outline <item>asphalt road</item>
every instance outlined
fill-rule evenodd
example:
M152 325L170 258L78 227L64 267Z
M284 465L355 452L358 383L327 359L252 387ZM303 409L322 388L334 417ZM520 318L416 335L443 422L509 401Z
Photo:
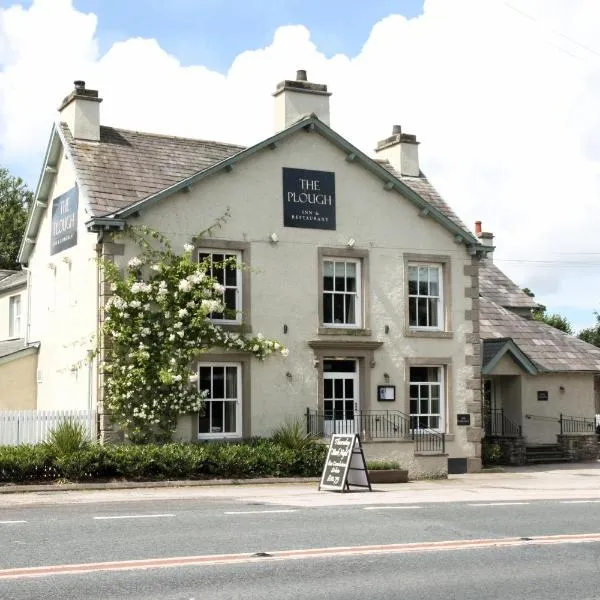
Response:
M572 500L391 504L308 507L214 500L153 500L0 508L0 599L14 600L38 598L67 600L85 598L172 599L241 598L452 598L545 598L600 598L600 502L596 500ZM160 559L148 565L133 563L95 566L93 572L56 574L57 565ZM563 534L574 535L599 534L594 540L547 538ZM7 573L9 568L50 567L36 572ZM203 557L192 566L182 561L163 561L175 557ZM474 540L483 540L475 550L464 547ZM431 542L453 542L444 550ZM331 549L316 557L310 553L323 548ZM213 555L228 555L216 564ZM405 545L420 543L419 549Z

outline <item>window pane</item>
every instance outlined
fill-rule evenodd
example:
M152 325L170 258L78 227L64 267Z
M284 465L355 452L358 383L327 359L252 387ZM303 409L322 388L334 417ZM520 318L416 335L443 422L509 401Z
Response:
M431 401L431 413L434 414L439 414L440 411L439 408L440 407L439 398L433 398Z
M210 402L206 402L204 410L204 415L199 417L199 426L198 433L210 433Z
M226 276L225 281L226 285L236 287L237 285L237 276L238 272L236 268L232 266L228 266L226 270Z
M346 290L349 292L356 292L357 290L357 284L356 277L357 276L353 275L352 276L348 276L346 280Z
M433 267L429 269L429 295L435 296L439 296L439 271L437 267Z
M224 367L213 367L213 390L212 397L214 398L221 399L225 397L224 382Z
M417 298L417 325L422 327L428 326L427 303L427 298Z
M333 294L323 294L323 315L324 323L329 323L329 324L333 323Z
M334 382L334 397L337 398L343 398L343 380L341 379L335 379Z
M354 381L351 379L346 379L345 382L345 398L352 399L354 398Z
M199 371L199 387L200 391L208 390L208 394L207 398L211 398L211 367L200 367Z
M437 367L428 367L427 370L427 380L432 382L436 382L440 381L440 369Z
M333 323L337 324L341 324L345 323L344 312L344 294L335 294L333 298Z
M410 382L418 382L427 381L427 367L410 367Z
M225 306L228 311L232 311L226 317L230 319L235 319L235 312L237 307L236 303L237 295L237 290L234 288L226 288L224 295Z
M440 418L436 416L434 417L430 417L429 422L430 420L430 428L434 429L438 429L439 428Z
M411 391L409 392L410 398L418 398L418 385L410 385L409 390ZM412 371L411 373L411 382L412 380Z
M334 273L333 262L328 260L327 260L323 262L323 273L324 277L333 277Z
M343 401L334 401L334 419L337 420L343 420L344 418L344 405Z
M345 295L345 299L346 307L345 306L346 322L348 324L353 324L353 325L357 323L356 319L355 308L356 300L355 296L351 295Z
M349 278L356 278L356 263L352 262L347 262L346 265L346 277Z
M349 420L350 420L354 419L354 402L351 400L346 400L345 403L345 418Z
M419 295L428 295L428 267L418 267L418 291Z
M324 379L324 397L325 399L329 399L333 397L333 380L331 379Z
M419 409L420 414L429 414L429 403L428 399L424 398L423 397L420 401L420 411Z
M418 401L415 399L411 399L410 402L410 413L413 414L417 413L418 409Z
M226 398L238 398L237 381L237 367L226 367Z
M224 413L224 401L211 401L211 412L210 433L224 433L223 425L224 426L223 412Z
M428 302L428 306L429 320L428 325L432 327L438 327L438 303L440 301L436 298L430 298L426 301Z
M409 298L409 326L417 326L417 298Z
M224 424L223 422L224 429L223 431L227 433L235 433L236 429L236 401L229 401L224 403Z
M331 420L333 411L333 404L332 400L325 400L324 403L324 413L325 420Z

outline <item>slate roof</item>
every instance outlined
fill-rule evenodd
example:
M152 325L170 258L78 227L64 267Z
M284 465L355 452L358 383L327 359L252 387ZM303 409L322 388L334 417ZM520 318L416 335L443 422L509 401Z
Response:
M66 123L60 123L61 134L68 145L80 183L85 190L94 216L101 217L126 208L222 161L246 149L244 146L218 142L139 132L100 126L100 142L74 140ZM405 177L396 172L387 160L375 160L384 168L471 236L471 232L438 193L425 176L417 177Z
M13 288L26 285L27 276L25 271L0 271L0 293L7 291ZM3 274L7 274L4 277Z
M484 340L484 344L482 346L482 366L486 366L489 362L500 350L510 338L497 338L499 339L488 340Z
M526 294L489 259L482 259L480 262L480 267L479 271L480 277L479 283L480 295L489 299L501 306L508 308L528 308L533 309L539 306L537 302L531 297Z
M210 141L138 132L100 126L100 142L74 140L67 125L60 122L60 130L69 148L80 183L85 190L94 216L103 216L127 207L186 178L242 151L244 147L236 145Z
M422 172L419 177L412 177L402 175L395 170L388 160L378 159L374 160L385 168L391 174L407 185L423 199L436 208L460 227L472 235L473 234L452 209L444 200Z
M28 346L25 345L25 340L22 338L17 338L15 339L0 341L0 358L11 355L26 349L31 348L39 348L39 343L31 344Z
M480 300L480 337L485 340L496 339L511 338L526 355L533 361L540 371L569 372L600 372L600 349L577 338L566 334L557 329L538 321L523 318L483 296Z

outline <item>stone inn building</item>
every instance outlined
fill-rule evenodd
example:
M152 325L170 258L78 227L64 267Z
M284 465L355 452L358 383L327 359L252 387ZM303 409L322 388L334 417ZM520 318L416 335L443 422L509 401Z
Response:
M368 458L399 459L414 476L435 473L474 471L481 469L482 405L479 263L493 248L467 227L439 195L419 167L417 136L403 133L397 125L369 157L330 127L328 86L309 82L303 70L294 79L278 83L274 93L274 134L251 147L118 129L100 124L100 95L80 81L61 104L59 119L53 128L19 260L29 269L29 307L23 344L37 343L37 409L97 408L101 435L107 439L116 434L104 406L104 380L92 351L102 322L103 307L110 295L97 259L111 260L122 270L139 249L119 233L127 227L145 225L167 235L174 248L182 248L227 213L228 217L214 235L195 241L194 257L218 264L231 258L246 268L213 271L223 286L223 301L229 311L212 319L228 331L260 333L279 340L289 349L288 357L258 361L249 354L214 349L197 357L199 388L209 390L204 413L180 416L176 435L179 440L236 439L267 435L289 419L305 418L308 431L326 437L333 432L360 432Z

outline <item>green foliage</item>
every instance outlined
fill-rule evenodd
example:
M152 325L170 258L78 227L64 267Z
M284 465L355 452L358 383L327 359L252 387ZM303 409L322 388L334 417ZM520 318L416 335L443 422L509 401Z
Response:
M483 464L487 466L501 464L503 455L501 445L495 442L491 442L485 439L482 442L482 460Z
M401 468L400 463L396 461L386 460L375 460L373 461L368 461L367 466L368 470L396 470Z
M534 320L540 321L569 335L573 335L574 331L570 323L567 318L558 314L548 314L545 309L543 310L537 310L533 312L533 316Z
M6 269L19 270L20 266L17 261L18 252L25 229L28 216L28 208L32 200L32 193L20 178L11 175L8 170L0 167L0 269Z
M183 254L175 254L166 236L148 228L129 228L126 233L141 248L141 254L130 259L123 274L114 263L102 262L105 278L113 293L106 306L103 330L106 352L103 368L106 375L106 402L112 416L133 443L166 442L171 440L179 415L201 412L205 393L194 384L198 376L190 370L195 359L209 348L218 347L239 352L248 352L261 360L275 352L287 355L287 350L276 341L268 339L260 333L250 336L227 332L210 320L211 313L223 313L223 286L210 275L210 265L206 262L198 263L193 256L194 246L186 243ZM219 267L223 269L242 269L243 265L225 260Z
M594 314L596 318L596 325L582 330L578 333L578 338L586 342L594 345L600 348L600 313L596 312Z
M59 457L72 454L87 449L91 442L86 428L81 422L67 419L60 422L58 426L50 431L49 438L45 444L50 453L55 456Z
M199 444L131 445L116 446L92 444L68 454L57 455L47 443L34 446L0 447L0 483L26 483L41 482L107 480L121 479L150 481L192 479L241 479L261 477L319 477L327 452L327 445L316 444L298 451L284 447L270 440L253 440L248 443L210 442Z
M301 451L312 446L317 443L316 438L312 435L306 432L306 424L300 419L296 419L287 422L275 429L272 435L272 440L276 443L284 447L292 450Z

